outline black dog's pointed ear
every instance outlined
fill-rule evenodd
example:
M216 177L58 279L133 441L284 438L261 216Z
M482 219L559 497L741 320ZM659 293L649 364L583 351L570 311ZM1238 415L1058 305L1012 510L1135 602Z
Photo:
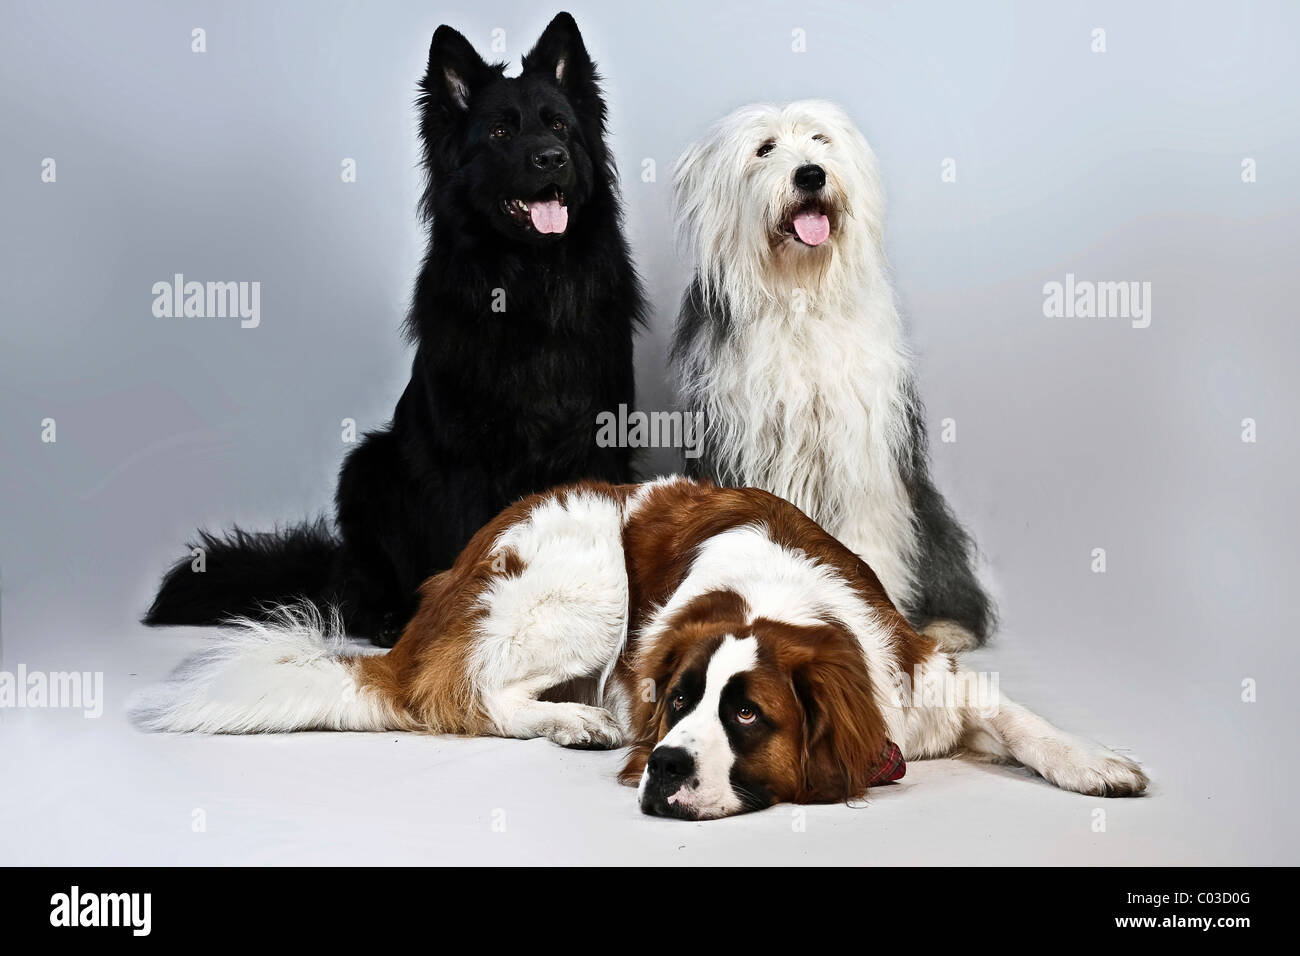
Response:
M478 88L492 76L492 70L463 35L449 26L441 25L435 31L430 48L427 72L421 84L428 105L445 107L449 110L463 112L468 109L470 99Z
M546 76L569 94L580 98L599 93L596 87L597 78L593 64L588 54L576 23L570 14L561 11L548 25L532 49L523 59L523 73Z

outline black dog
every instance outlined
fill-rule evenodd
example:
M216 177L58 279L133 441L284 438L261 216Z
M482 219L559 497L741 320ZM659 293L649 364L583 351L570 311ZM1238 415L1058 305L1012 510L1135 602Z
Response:
M435 32L418 103L428 184L420 206L431 236L406 327L417 348L411 377L388 427L366 435L342 466L336 497L337 536L324 520L278 532L251 534L236 528L223 538L200 532L207 571L195 574L188 558L171 568L144 620L149 624L217 624L232 616L260 616L262 606L300 597L340 608L349 632L391 646L415 607L420 582L450 565L475 531L508 504L525 495L580 478L631 481L630 451L596 446L596 414L634 401L632 338L643 317L643 295L623 236L614 165L605 143L605 108L596 71L572 17L562 12L548 25L515 79L504 77L504 64L487 65L463 36L445 25Z

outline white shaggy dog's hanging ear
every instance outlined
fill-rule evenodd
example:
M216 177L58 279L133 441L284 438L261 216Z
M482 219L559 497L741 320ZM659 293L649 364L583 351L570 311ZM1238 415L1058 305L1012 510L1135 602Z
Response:
M704 184L701 180L706 174L711 164L708 140L700 140L689 145L674 164L672 177L674 221L677 241L683 252L694 255L699 233L699 217L703 211L698 207Z
M674 166L673 181L674 209L678 243L696 265L705 298L729 298L722 285L732 284L741 273L752 274L763 265L759 260L766 250L768 229L765 219L771 198L755 183L750 164L758 148L768 136L779 111L772 105L754 104L740 108L719 121L699 141L687 147Z

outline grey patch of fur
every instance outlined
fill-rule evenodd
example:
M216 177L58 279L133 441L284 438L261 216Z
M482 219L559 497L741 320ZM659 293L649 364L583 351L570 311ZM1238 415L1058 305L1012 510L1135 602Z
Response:
M905 389L908 424L906 445L893 449L908 493L917 530L917 545L912 567L915 586L913 599L900 609L917 629L937 620L950 620L968 630L980 645L986 641L997 623L993 603L979 582L975 570L976 549L972 539L957 520L930 476L928 440L923 406L913 381ZM716 361L719 349L734 326L724 302L707 301L697 278L685 291L672 342L669 360L681 389L686 382L698 379L702 371ZM723 485L742 486L751 483L720 455L706 430L700 457L683 461L688 477L709 479Z
M700 282L696 277L684 293L670 348L669 363L677 379L678 393L682 394L689 379L697 378L702 367L713 363L719 348L733 324L724 304L706 301ZM692 479L707 479L721 485L739 486L745 484L733 474L729 482L722 474L722 463L716 453L710 424L706 419L699 457L683 459L683 472ZM686 411L700 411L689 407Z
M975 571L976 548L971 537L957 520L930 477L928 440L923 407L913 381L906 387L910 440L907 448L898 450L902 476L910 497L917 527L917 549L914 578L916 586L914 599L903 610L911 623L919 628L935 620L951 620L969 630L980 645L984 643L996 625L996 614L992 601L978 581Z

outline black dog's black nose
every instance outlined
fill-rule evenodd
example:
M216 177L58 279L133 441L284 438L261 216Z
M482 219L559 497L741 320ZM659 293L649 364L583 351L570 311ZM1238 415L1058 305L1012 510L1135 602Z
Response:
M813 164L805 164L796 169L793 178L794 183L799 189L811 192L819 191L825 184L826 180L825 170L820 166Z
M566 150L561 147L555 146L545 148L532 153L531 158L532 163L538 170L549 171L557 170L565 166L569 158Z
M666 785L677 783L691 776L695 770L695 762L693 756L684 749L676 747L661 747L654 750L649 758L648 767L651 780Z

